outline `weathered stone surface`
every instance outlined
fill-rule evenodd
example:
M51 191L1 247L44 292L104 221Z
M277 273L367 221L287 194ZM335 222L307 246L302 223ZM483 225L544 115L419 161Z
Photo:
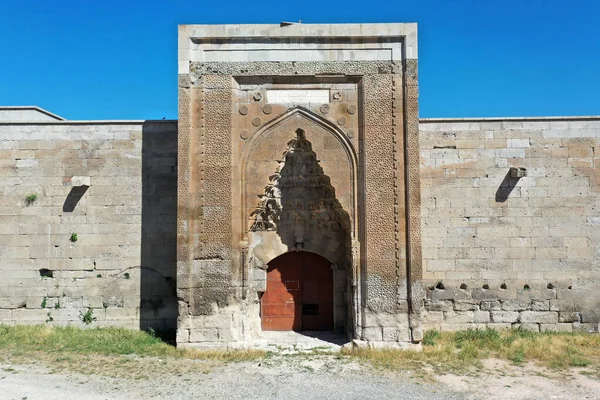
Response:
M540 331L543 332L572 332L573 328L572 324L568 323L548 324L542 324L544 323L540 324Z
M475 322L475 312L471 311L459 312L457 313L453 311L448 312L444 313L444 323L451 324L460 324L471 323Z
M519 312L513 311L492 311L490 312L491 320L492 322L505 323L513 323L518 321L519 319Z
M521 300L506 300L502 302L502 310L509 311L521 311L531 309L531 301Z
M457 311L475 311L479 310L480 306L477 304L473 304L472 302L468 302L458 301L454 303L454 310Z
M595 163L599 141L600 119L591 120L564 118L536 120L526 118L518 120L427 120L420 123L422 198L422 223L425 266L424 283L431 288L442 284L445 288L460 287L474 299L481 299L480 310L536 312L579 312L583 320L600 323L600 266L597 255L600 250L600 237L595 232L600 221L596 212L600 204L600 180ZM527 168L527 176L516 179L510 177L509 169ZM446 291L443 299L456 302L462 299Z
M535 332L539 332L540 330L540 325L536 323L516 323L514 324L513 325L513 329L518 329Z
M531 303L531 310L536 311L546 311L550 310L550 307L549 300L532 300Z
M453 306L453 302L445 300L441 300L439 301L426 301L425 306L425 308L429 311L446 311L450 310Z
M482 300L480 306L481 310L488 311L498 311L502 309L502 306L499 300Z
M558 320L562 323L575 322L579 322L581 321L581 317L579 313L577 312L559 312Z
M177 312L174 290L175 279L176 187L177 125L175 121L152 121L77 122L61 121L60 124L1 124L0 137L10 136L20 149L6 153L0 147L0 166L5 160L14 161L16 169L12 172L0 167L0 187L5 189L0 206L0 267L5 278L0 285L0 308L28 308L41 313L35 319L40 323L84 325L81 315L91 310L95 319L90 326L119 326L134 328L175 329ZM3 323L17 323L31 320L34 316L19 310L2 319ZM15 172L18 179L13 187L6 179ZM34 201L25 201L30 194L36 194Z
M558 323L558 312L548 312L526 311L521 312L519 317L519 321L523 323L537 323L554 324Z
M475 311L474 314L474 322L477 323L486 323L490 322L490 312L486 311Z

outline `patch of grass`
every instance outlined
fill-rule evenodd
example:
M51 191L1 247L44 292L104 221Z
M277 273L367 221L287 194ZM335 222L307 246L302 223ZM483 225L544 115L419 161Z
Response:
M436 330L429 330L424 333L422 344L426 346L431 346L435 345L435 343L440 337L440 332Z
M29 205L33 204L37 199L38 196L37 193L31 193L25 197L26 204Z
M473 371L482 365L481 360L491 358L507 360L517 365L530 362L555 369L600 366L600 335L587 333L568 333L550 332L538 333L522 330L506 330L500 331L488 329L484 330L471 330L455 332L445 332L429 331L424 334L422 351L379 350L365 349L344 350L345 354L371 362L376 367L398 370L428 368L436 373L463 372Z
M119 328L104 328L82 329L70 326L64 327L50 327L41 325L23 326L10 326L0 325L0 351L14 353L33 353L42 351L59 357L70 358L78 354L115 356L116 355L134 355L142 357L157 357L235 361L248 361L264 358L266 352L255 350L223 351L199 351L191 349L179 349L164 342L159 338L146 332L130 330Z
M78 237L77 233L72 233L69 240L73 243L77 242L78 241Z
M82 321L85 325L89 325L96 320L96 317L93 316L93 309L89 307L85 313L82 310L80 313L80 317Z

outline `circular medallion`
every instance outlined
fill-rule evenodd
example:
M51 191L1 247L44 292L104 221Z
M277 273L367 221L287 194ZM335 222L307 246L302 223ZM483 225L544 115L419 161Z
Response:
M354 136L354 131L352 130L348 130L347 133L347 135L351 140Z
M272 106L268 104L267 104L265 105L264 105L262 109L263 113L268 115L269 114L272 112Z
M354 105L350 105L349 107L348 105L347 112L350 114L355 114L356 110L356 106Z
M255 92L253 96L253 99L258 102L259 101L262 99L262 94L259 92Z
M239 113L242 115L246 115L248 112L248 107L244 105L239 108Z
M262 122L260 118L258 117L254 117L256 118L252 119L252 125L256 127L260 126Z
M339 119L338 117L337 123L342 126L346 124L346 118L344 117L340 117Z
M249 136L249 132L247 131L243 131L240 133L240 137L244 140L248 139Z
M337 91L333 93L332 98L336 101L340 101L342 98L342 93L339 91Z
M330 108L329 104L323 104L320 108L321 113L326 114L329 112Z

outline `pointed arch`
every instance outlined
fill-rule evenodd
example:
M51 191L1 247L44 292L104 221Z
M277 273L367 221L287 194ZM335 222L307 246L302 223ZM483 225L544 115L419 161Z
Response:
M352 237L356 237L358 232L357 185L358 159L356 151L354 147L344 132L336 125L332 122L313 112L301 106L296 106L268 122L252 135L245 143L241 152L239 174L239 192L241 195L241 215L242 227L248 220L247 210L245 206L247 194L245 190L246 180L246 170L250 156L262 140L265 139L272 130L289 119L299 115L313 122L330 133L339 141L347 156L351 169L350 173L351 179L352 205L352 213L353 217L351 231ZM242 241L247 241L247 229L243 228L241 234Z

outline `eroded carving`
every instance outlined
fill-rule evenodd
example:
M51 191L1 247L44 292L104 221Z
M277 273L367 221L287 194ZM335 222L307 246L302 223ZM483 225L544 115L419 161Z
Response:
M312 149L311 143L306 139L304 130L299 127L296 131L296 137L288 142L288 148L284 153L275 173L269 177L269 182L257 208L251 215L254 220L250 231L262 231L277 230L280 223L285 230L294 232L294 243L303 242L305 230L313 229L349 232L350 228L349 216L335 196L335 190L331 184L330 178L325 174L317 159L316 153Z

